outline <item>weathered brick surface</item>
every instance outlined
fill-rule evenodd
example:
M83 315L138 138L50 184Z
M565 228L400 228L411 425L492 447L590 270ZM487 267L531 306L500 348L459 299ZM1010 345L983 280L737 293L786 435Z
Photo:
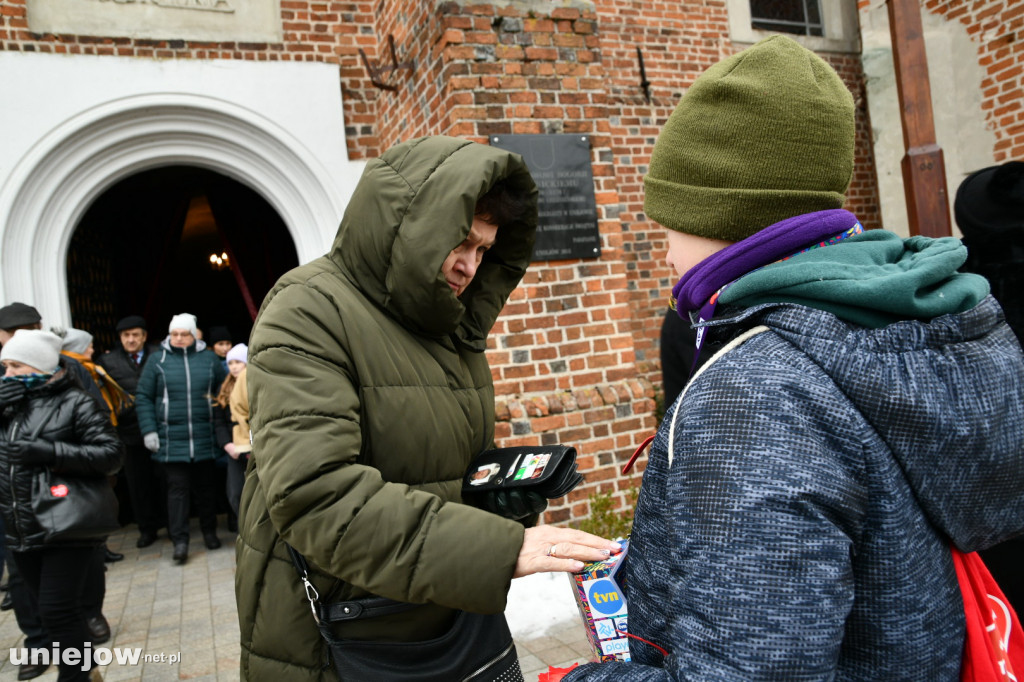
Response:
M982 82L982 110L985 114L987 127L996 134L994 157L996 163L1024 159L1024 39L1024 4L1018 0L975 0L971 2L960 0L922 0L922 10L962 24L978 49L978 62L984 69L986 75Z
M0 49L163 59L219 59L319 61L338 65L350 158L371 158L398 141L426 134L446 134L486 142L492 134L571 133L589 136L601 248L601 259L538 262L511 297L489 340L488 353L498 396L496 437L499 445L567 443L577 446L588 483L551 509L548 521L565 521L587 514L587 496L596 491L623 493L631 483L616 472L635 447L655 428L655 393L660 390L659 335L661 320L675 276L664 262L665 232L644 216L643 181L657 134L689 85L709 65L743 47L730 41L726 0L693 3L662 0L596 0L591 11L551 2L549 13L514 5L503 7L463 0L376 0L361 2L282 0L283 40L279 43L211 43L28 33L25 0L0 0ZM997 160L1024 157L1024 112L1021 101L1024 4L1011 0L923 0L926 10L966 24L989 76L984 85L984 109L997 138ZM822 54L837 70L858 101L857 162L847 204L868 227L878 227L880 218L862 69L858 55ZM390 64L389 36L393 37L397 60L414 66L380 74L393 91L374 87L359 52L361 48L372 65ZM641 87L638 47L643 58L648 88Z

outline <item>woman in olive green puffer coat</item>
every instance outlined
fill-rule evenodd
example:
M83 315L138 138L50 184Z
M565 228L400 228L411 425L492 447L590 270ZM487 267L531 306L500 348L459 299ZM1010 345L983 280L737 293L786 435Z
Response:
M358 621L336 629L341 637L411 641L438 636L450 625L455 609L484 613L502 613L510 581L530 549L535 570L573 570L574 562L545 557L544 549L578 531L543 527L527 531L527 539L547 532L547 545L525 542L523 525L461 503L461 479L474 455L494 445L494 394L491 374L484 352L487 333L530 262L536 222L536 188L519 155L460 139L433 136L399 144L368 164L348 206L330 253L283 276L266 297L250 338L248 374L253 452L241 501L236 582L242 646L241 676L249 680L310 680L334 678L306 598L283 541L290 543L314 565L316 590L331 601L375 595L424 605L402 614ZM441 271L445 260L469 235L477 200L500 180L524 190L530 201L524 219L500 228L467 289L458 296Z

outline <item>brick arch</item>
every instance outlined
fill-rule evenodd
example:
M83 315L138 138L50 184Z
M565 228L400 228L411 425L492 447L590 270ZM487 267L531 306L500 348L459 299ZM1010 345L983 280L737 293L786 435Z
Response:
M293 240L301 263L323 254L323 234L332 234L343 211L326 171L289 133L251 110L207 96L161 94L126 98L80 113L40 140L13 171L6 186L0 189L0 300L32 302L45 316L47 324L71 324L65 268L67 250L75 227L92 202L115 183L138 172L167 165L189 165L216 171L252 188L264 197L282 218Z

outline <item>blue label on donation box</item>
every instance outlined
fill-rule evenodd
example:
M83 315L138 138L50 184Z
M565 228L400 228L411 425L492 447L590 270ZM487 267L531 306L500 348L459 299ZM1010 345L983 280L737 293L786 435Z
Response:
M626 611L626 602L617 585L614 581L607 579L601 579L592 582L586 586L588 600L596 616L614 616Z

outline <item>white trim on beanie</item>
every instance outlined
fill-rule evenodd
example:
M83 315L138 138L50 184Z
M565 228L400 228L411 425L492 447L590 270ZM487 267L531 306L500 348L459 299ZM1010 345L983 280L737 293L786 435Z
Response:
M188 313L181 313L172 317L168 329L169 332L177 329L188 329L193 336L197 336L197 323L196 316Z
M20 362L33 368L44 374L53 374L59 366L59 359L62 341L60 337L46 330L18 329L0 351L0 360Z

